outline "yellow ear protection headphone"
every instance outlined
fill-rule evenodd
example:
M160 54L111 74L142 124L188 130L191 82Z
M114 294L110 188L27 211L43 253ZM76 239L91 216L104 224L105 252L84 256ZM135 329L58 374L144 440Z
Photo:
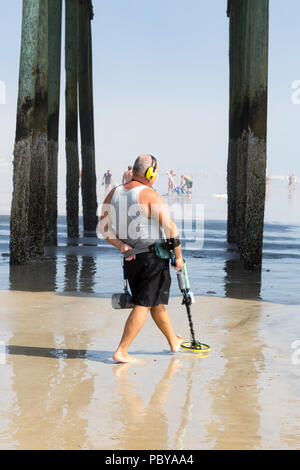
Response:
M150 181L156 176L157 172L157 161L155 157L151 155L150 156L152 159L152 165L146 170L145 174L145 178L149 181Z

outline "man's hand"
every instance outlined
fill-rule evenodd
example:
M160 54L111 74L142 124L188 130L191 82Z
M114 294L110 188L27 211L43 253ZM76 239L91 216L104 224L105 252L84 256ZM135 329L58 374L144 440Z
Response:
M178 271L182 269L184 265L184 261L182 257L177 257L176 259L175 257L175 262L176 266L173 266L176 271Z
M127 251L132 250L133 248L127 244L123 244L120 249L121 253L123 253ZM125 258L125 261L129 261L134 260L136 259L136 255L135 255Z

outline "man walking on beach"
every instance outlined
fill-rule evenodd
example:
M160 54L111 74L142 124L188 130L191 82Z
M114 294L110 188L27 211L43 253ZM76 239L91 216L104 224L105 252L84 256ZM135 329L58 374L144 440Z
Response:
M140 250L125 259L124 266L131 290L134 307L127 320L119 346L113 355L113 359L117 362L129 362L135 359L127 353L129 347L145 323L149 310L155 323L165 336L173 353L178 351L183 338L174 334L169 316L164 304L168 303L171 280L169 269L169 259L162 259L154 252L154 244L164 243L166 237L168 244L174 250L176 270L180 270L184 263L181 251L181 246L177 227L171 218L163 200L152 187L157 179L158 165L156 158L150 155L144 154L137 158L134 164L132 181L113 189L104 200L100 224L100 231L108 243L116 247L123 253L129 250ZM127 204L127 213L124 214L124 200Z

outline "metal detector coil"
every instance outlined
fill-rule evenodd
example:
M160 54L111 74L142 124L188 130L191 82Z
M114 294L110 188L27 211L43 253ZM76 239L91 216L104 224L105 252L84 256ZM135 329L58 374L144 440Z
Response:
M201 352L205 353L206 352L210 352L211 350L210 346L206 344L202 343L196 341L196 342L195 346L191 341L189 342L185 342L181 343L181 347L184 349L191 351L197 352Z

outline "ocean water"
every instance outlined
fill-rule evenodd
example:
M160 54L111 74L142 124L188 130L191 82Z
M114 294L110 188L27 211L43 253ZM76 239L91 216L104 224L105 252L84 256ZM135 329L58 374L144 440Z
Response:
M300 304L300 184L290 189L284 177L273 177L267 194L266 203L262 272L258 273L245 271L241 265L236 247L226 242L226 216L227 212L226 185L224 180L216 182L200 176L190 199L185 196L164 197L174 215L181 230L183 254L186 261L192 290L195 295L216 296L260 300L285 304ZM9 215L0 215L0 277L2 290L51 291L81 295L90 295L109 298L113 292L122 292L123 285L120 253L103 240L93 237L83 237L71 241L67 239L65 216L58 216L58 247L45 248L45 260L30 265L9 267ZM180 295L177 284L175 272L173 270L171 296ZM186 214L184 225L179 217L182 213Z

